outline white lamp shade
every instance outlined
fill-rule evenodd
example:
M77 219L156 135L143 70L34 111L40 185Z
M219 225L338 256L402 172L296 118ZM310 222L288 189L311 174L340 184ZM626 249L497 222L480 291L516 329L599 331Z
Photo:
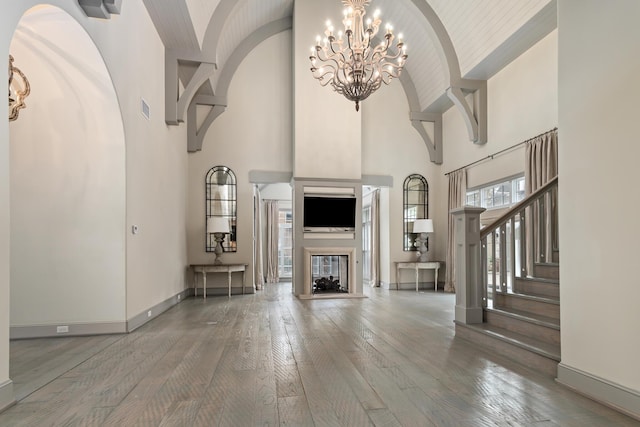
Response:
M216 216L207 218L206 229L207 233L230 233L229 223L228 219L223 217Z
M417 219L414 221L413 228L413 232L416 233L430 233L434 232L433 221L432 219Z

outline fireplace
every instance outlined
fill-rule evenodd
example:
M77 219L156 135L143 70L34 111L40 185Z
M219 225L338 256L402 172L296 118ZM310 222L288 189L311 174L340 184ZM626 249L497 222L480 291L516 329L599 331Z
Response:
M348 293L349 277L348 271L349 257L346 255L311 255L311 290L312 294L343 293Z
M355 248L343 247L339 248L311 247L304 248L305 266L305 292L301 296L309 298L317 298L344 297L349 296L355 292L355 284L351 283L356 279L355 267L356 261Z

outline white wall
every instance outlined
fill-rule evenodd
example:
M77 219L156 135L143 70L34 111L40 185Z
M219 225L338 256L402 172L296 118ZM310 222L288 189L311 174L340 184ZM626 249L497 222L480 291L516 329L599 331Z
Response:
M554 128L557 124L557 32L555 30L491 78L488 82L488 142L483 145L470 143L460 112L457 108L452 108L445 113L443 127L444 136L443 153L443 169L447 172L488 156L496 152ZM469 185L474 186L502 178L524 170L524 151L519 161L517 157L497 158L468 169Z
M560 209L562 365L640 393L640 342L638 338L640 285L636 268L640 234L634 209L638 206L635 187L637 183L637 162L640 155L637 126L640 110L637 101L640 96L640 27L636 24L640 12L640 3L634 0L621 0L610 2L568 0L559 2L559 125L559 189Z
M186 265L186 235L187 173L186 126L166 126L164 119L165 86L164 67L164 47L142 2L123 2L122 15L113 17L109 22L89 18L90 30L109 68L120 102L126 135L127 205L126 223L127 241L127 319L131 319L182 291L185 287ZM146 100L151 110L151 120L147 120L141 113L141 97ZM139 234L133 235L130 231L133 224L139 226Z
M340 179L361 179L361 114L355 111L355 103L334 92L330 86L324 87L313 77L310 71L311 64L309 60L311 46L315 45L316 35L324 33L326 20L330 19L338 29L342 16L336 2L323 2L315 0L296 0L294 11L294 39L293 43L294 61L294 85L295 89L294 132L295 154L294 177L302 177Z
M292 186L288 183L277 183L261 186L260 193L263 200L278 200L282 203L288 201L287 207L291 207L292 191Z
M75 2L64 0L51 0L47 3L55 5L66 11L87 30L103 58L117 94L122 120L108 125L124 126L126 146L126 223L124 233L127 233L126 252L126 318L129 319L183 290L186 260L185 216L186 204L186 127L167 127L164 122L164 49L142 2L124 2L121 16L113 16L111 20L99 20L87 18ZM0 403L0 407L7 403L6 385L8 380L9 355L10 223L9 173L10 167L9 123L0 120ZM0 19L0 55L7 57L14 31L23 13L39 1L33 0L21 0L5 4ZM140 113L140 100L142 96L151 104L152 120L147 122ZM134 236L127 231L133 223L140 225L141 234ZM105 262L122 268L121 260L111 259ZM91 277L79 277L75 280L91 280ZM7 114L5 105L0 113ZM72 45L60 49L73 49Z
M186 272L186 179L187 173L186 126L167 126L164 121L164 48L142 1L123 3L122 14L112 16L111 20L81 19L81 24L85 25L104 58L117 92L124 124L126 139L127 209L126 216L127 250L126 268L127 274L127 319L146 313L147 309L172 297L184 289ZM141 113L141 97L151 106L151 120L147 120ZM131 232L132 225L137 225L139 232L135 236Z
M202 151L189 154L189 188L187 229L189 241L188 259L190 264L211 262L213 257L205 251L205 205L204 182L207 171L213 166L222 165L230 167L236 175L238 186L238 252L224 254L225 262L252 263L253 186L249 182L249 171L256 170L291 173L293 163L291 106L292 94L291 77L291 31L286 31L273 36L261 43L245 58L238 68L229 88L227 110L216 119L205 136ZM256 70L260 70L260 78L256 78ZM212 286L216 286L216 280L212 280Z
M364 175L384 175L393 177L393 185L381 199L381 241L381 247L388 247L388 251L381 251L381 279L385 284L396 283L394 262L415 261L418 252L403 252L403 183L406 177L414 173L424 176L429 183L429 216L434 219L435 234L431 240L430 257L434 260L444 260L445 251L438 251L434 240L446 240L447 223L434 217L439 210L435 202L441 187L440 183L442 171L441 167L431 162L426 146L417 131L410 125L408 101L401 84L397 80L380 89L364 102L361 110L363 123L362 166ZM416 282L411 271L403 270L400 281L404 283ZM433 281L433 272L425 272L422 281Z
M443 118L443 173L449 172L465 165L484 158L549 130L557 126L557 31L553 31L539 42L488 80L488 142L483 145L477 145L470 142L460 112L455 108L448 109ZM467 184L469 188L524 172L524 145L490 160L482 162L467 169ZM448 201L448 180L445 176L441 182L440 199L436 202L440 210L436 217L446 221ZM438 246L438 251L446 251L445 247ZM446 245L446 241L438 240L438 244Z
M18 120L10 124L11 140L11 326L22 326L106 322L119 322L123 328L125 319L125 150L124 132L116 95L102 58L83 28L65 12L50 6L25 16L16 30L10 51L31 83L32 92Z

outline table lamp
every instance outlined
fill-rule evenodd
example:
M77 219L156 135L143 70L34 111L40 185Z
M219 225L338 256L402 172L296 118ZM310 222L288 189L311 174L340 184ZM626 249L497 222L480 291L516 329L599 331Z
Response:
M222 262L221 257L223 252L222 243L226 234L230 233L229 222L227 218L217 216L207 218L206 226L206 230L208 234L213 234L216 244L214 252L216 256L214 264L221 264Z
M413 226L413 232L419 234L415 242L419 244L418 253L419 251L419 262L426 262L428 253L426 245L428 236L426 235L429 233L434 233L433 220L429 219L415 219Z

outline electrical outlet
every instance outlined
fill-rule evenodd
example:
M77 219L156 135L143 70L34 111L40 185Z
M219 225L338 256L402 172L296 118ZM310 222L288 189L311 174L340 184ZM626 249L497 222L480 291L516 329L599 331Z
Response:
M58 333L68 333L69 331L69 326L65 326L67 325L63 326L57 326L56 331Z
M178 295L177 298L179 302L181 299L181 295Z
M151 317L152 313L152 312L150 309L147 313L147 316L150 317Z

